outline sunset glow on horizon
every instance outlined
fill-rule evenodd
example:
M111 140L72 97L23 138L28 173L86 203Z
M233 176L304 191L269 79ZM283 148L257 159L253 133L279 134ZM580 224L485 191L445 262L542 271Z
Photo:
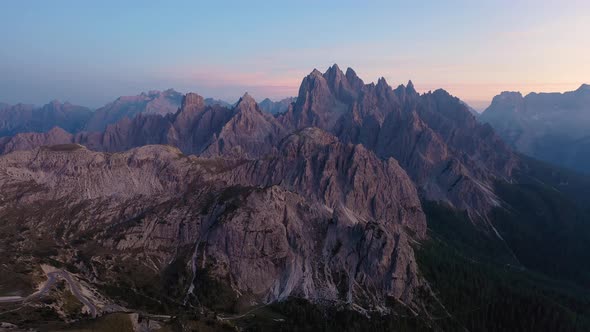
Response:
M182 92L193 91L205 96L234 101L247 90L258 100L268 97L275 99L296 95L302 78L316 68L322 72L336 62L343 71L351 66L366 83L375 82L383 75L392 87L412 80L420 93L442 87L479 110L484 110L494 96L503 91L538 92L559 92L575 90L583 83L590 83L590 67L587 63L590 53L590 3L583 1L548 1L462 1L413 3L393 1L372 1L365 3L351 1L301 2L282 5L260 1L227 1L216 3L187 1L173 6L163 2L141 1L86 3L75 1L48 2L44 1L5 3L0 13L1 42L3 46L0 52L0 102L41 104L56 98L78 104L98 107L121 95L131 95L150 90L173 88Z

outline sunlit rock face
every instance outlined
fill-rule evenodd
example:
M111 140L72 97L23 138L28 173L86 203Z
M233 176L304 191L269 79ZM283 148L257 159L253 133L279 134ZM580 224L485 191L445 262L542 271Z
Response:
M318 129L308 129L286 138L273 159L254 160L187 157L176 148L159 145L142 147L114 154L91 151L81 145L67 144L14 152L0 158L0 218L18 217L19 223L36 234L18 245L23 255L36 245L34 239L40 236L49 239L58 250L57 255L72 255L71 250L63 246L83 236L85 245L93 246L92 258L79 266L89 277L104 282L113 282L120 277L114 264L144 265L158 274L164 272L172 262L182 260L184 280L172 286L178 297L193 301L195 275L204 271L234 291L237 298L244 297L260 303L278 300L294 295L317 301L354 304L369 310L387 310L387 298L395 298L411 306L417 306L416 293L423 286L410 242L425 236L425 219L416 190L411 180L394 160L383 161L361 146L338 143L336 138Z

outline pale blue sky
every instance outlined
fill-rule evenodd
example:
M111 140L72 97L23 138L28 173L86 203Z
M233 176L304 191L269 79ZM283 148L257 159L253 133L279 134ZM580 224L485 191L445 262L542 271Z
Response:
M418 89L424 91L441 87L480 108L501 90L542 91L573 90L582 83L590 81L590 5L588 1L299 1L68 1L0 1L0 101L42 104L55 98L93 107L99 106L117 97L154 89L174 88L182 92L193 91L206 96L234 100L247 90L258 99L266 97L276 98L295 95L301 79L314 68L324 70L334 62L342 68L351 67L368 83L383 75L392 86L413 80Z

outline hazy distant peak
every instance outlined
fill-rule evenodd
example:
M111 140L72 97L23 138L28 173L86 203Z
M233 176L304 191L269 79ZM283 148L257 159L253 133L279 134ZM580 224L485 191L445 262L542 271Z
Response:
M275 114L283 113L287 111L290 105L296 101L296 97L288 97L281 100L275 102L268 98L266 98L258 104L261 110L268 113Z
M205 105L209 106L218 105L224 107L230 108L232 105L232 103L222 100L211 98L205 98L204 103L205 101Z
M198 106L199 105L204 105L204 98L201 96L195 93L189 92L184 97L182 101L182 107L190 106L194 105Z
M590 92L590 85L585 83L581 85L576 91L581 92Z
M522 94L520 92L516 91L503 91L497 96L493 98L498 98L502 100L513 99L519 99L523 98Z

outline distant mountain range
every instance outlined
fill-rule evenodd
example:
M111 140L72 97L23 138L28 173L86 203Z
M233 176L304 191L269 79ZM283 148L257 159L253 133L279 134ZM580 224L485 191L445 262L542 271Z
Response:
M259 103L259 107L264 111L273 114L279 114L284 113L288 111L290 105L296 101L296 97L289 97L291 98L286 98L279 101L274 102L267 98L263 100L263 101Z
M575 91L560 93L531 93L523 97L519 92L504 92L494 98L491 104L480 117L481 121L490 123L505 140L519 151L536 158L562 166L584 172L590 172L590 85L585 84Z
M297 97L277 102L265 100L259 104L247 93L232 105L190 93L183 95L171 90L120 98L96 111L57 103L37 109L26 105L0 107L2 136L0 145L0 249L0 301L11 309L20 308L14 293L34 304L14 311L9 321L26 327L43 308L45 321L83 319L82 311L103 316L113 311L150 312L154 319L170 315L169 327L186 319L197 325L206 318L209 328L230 328L227 324L247 330L342 330L370 329L374 330L495 331L505 330L586 331L590 328L590 266L583 263L590 260L590 179L513 152L510 144L518 145L519 139L505 143L490 124L479 122L465 103L441 89L419 94L411 81L393 88L382 78L367 85L350 67L344 72L335 64L323 73L315 69L303 79ZM39 302L36 282L51 269L71 276L69 283L80 285L81 310L67 304L73 295L58 289ZM498 96L482 117L487 122L491 115L521 113L506 105L538 105L546 102L524 100L517 93ZM577 107L585 103L585 86L574 94Z

